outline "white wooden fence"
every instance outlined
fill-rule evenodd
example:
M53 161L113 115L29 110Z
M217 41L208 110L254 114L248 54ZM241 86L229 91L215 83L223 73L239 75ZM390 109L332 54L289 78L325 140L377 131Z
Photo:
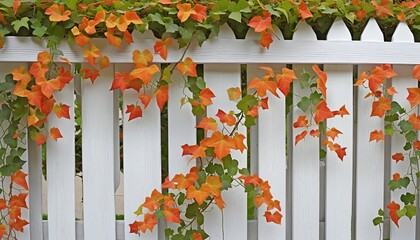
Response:
M292 40L275 40L268 50L260 48L256 34L249 33L246 39L236 39L228 27L222 28L218 38L205 42L201 48L194 44L186 55L204 65L204 78L216 96L213 105L209 106L207 113L213 116L219 108L227 110L236 108L226 97L226 88L240 86L241 80L240 64L246 64L249 78L261 74L256 66L269 65L279 69L286 64L293 64L293 68L298 71L303 68L309 71L312 64L323 64L328 76L328 104L335 109L345 104L350 114L342 119L332 119L327 122L343 131L338 143L348 147L344 161L338 160L334 153L328 153L325 161L319 161L319 139L309 138L296 146L290 142L298 132L291 128L291 122L303 113L295 107L289 119L285 115L285 99L270 98L270 110L260 112L258 126L251 129L251 171L270 181L274 197L281 200L284 217L281 225L267 224L259 211L257 221L247 221L246 196L241 189L232 190L224 196L227 206L223 214L217 208L208 213L204 227L213 239L240 240L253 239L324 240L368 240L377 239L412 240L420 238L419 221L402 219L398 228L388 222L381 236L378 227L373 227L372 220L391 199L398 202L399 191L389 195L386 184L390 178L390 173L405 167L403 162L396 165L390 161L390 154L405 143L401 140L369 142L369 133L384 126L383 119L369 117L371 104L363 99L365 89L353 87L353 66L357 65L359 71L372 68L373 64L390 63L398 74L391 82L400 94L394 98L405 99L404 88L417 86L417 81L412 78L413 64L420 64L420 43L414 43L414 37L405 24L399 24L391 42L384 42L382 33L374 20L370 20L359 41L351 41L351 36L343 22L338 20L331 27L326 41L318 41L312 29L304 23L299 24ZM109 56L112 66L103 71L93 87L89 80L81 83L83 127L83 221L75 221L75 187L74 183L75 161L74 114L71 110L71 120L64 120L51 116L48 124L59 128L64 138L57 142L47 141L48 221L43 222L41 216L41 151L37 145L29 141L28 148L30 196L28 217L31 222L19 239L85 240L138 239L129 232L128 224L135 220L134 212L155 187L159 190L161 181L160 112L154 103L144 112L143 118L128 122L128 118L124 115L124 199L125 221L115 221L114 191L118 185L119 163L118 93L109 91L115 71L121 71L131 66L131 54L134 49L152 49L155 39L150 34L136 35L136 44L117 49L108 45L105 39L94 39L104 55ZM196 120L187 105L180 109L179 100L183 95L181 77L175 73L169 92L168 114L169 134L169 175L189 171L188 159L181 157L181 145L196 143ZM40 39L7 36L5 48L0 50L0 80L13 68L36 60L37 53L46 48ZM55 94L56 99L74 108L74 88L79 89L80 81L76 79L62 91ZM63 44L60 48L71 62L84 62L80 49ZM168 62L177 62L183 52L175 49L169 51ZM124 106L136 100L137 94L128 92L123 95ZM164 239L162 234L156 231L144 235L141 239ZM247 153L235 155L242 167L246 166ZM160 63L166 62L156 55L155 62ZM294 91L301 92L299 84L295 84ZM402 107L409 107L408 102L401 101ZM286 155L286 138L289 142Z

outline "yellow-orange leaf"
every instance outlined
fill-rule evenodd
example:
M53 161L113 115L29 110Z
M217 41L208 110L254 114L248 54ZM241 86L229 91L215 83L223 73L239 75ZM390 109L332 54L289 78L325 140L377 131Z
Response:
M45 14L48 15L49 15L49 20L53 22L55 22L66 21L70 19L69 15L71 14L71 11L67 10L64 9L64 5L53 4L48 8L45 10Z
M419 80L420 82L420 63L419 65L415 65L413 69L413 78Z
M45 135L39 132L37 132L35 136L35 143L36 141L37 145L41 145L45 143L46 142L46 138Z
M199 97L201 101L203 106L207 106L211 104L212 104L212 98L216 97L215 96L213 92L208 88L204 88L206 89L201 90L199 96Z
M219 109L216 115L220 120L220 122L225 123L229 126L234 126L236 122L236 118L233 113L234 112L231 112L227 114L222 110Z
M56 141L57 141L58 138L63 138L63 137L59 129L55 127L54 127L50 129L50 137Z
M210 139L208 140L207 145L210 147L214 147L214 152L217 158L221 160L221 159L230 154L230 150L236 148L235 142L228 136L223 135L222 133L217 131L213 133Z
M158 88L155 93L157 104L162 112L163 107L168 100L168 86L162 86Z
M181 222L180 215L180 209L175 207L176 208L173 208L165 207L163 213L167 222L179 223Z
M241 89L239 87L233 88L234 87L227 89L227 93L228 93L229 100L234 101L240 98L241 96Z
M135 64L136 64L136 68L141 67L145 67L150 63L153 61L153 57L152 53L148 50L147 49L141 52L140 51L136 49L137 50L133 51L133 55L132 59Z
M197 77L197 75L196 68L197 64L193 62L193 61L190 57L186 57L184 61L177 64L177 68L182 75L186 74L191 77Z
M377 140L375 141L378 142L382 140L384 140L384 134L382 130L375 130L370 133L370 137L369 141Z
M211 189L209 185L207 184L203 184L200 189L198 189L194 186L192 186L188 187L186 194L186 199L190 199L189 200L193 199L199 204L197 205L202 205L206 198L210 196Z
M69 108L69 106L65 104L59 103L61 104L57 104L59 105L54 106L54 112L58 118L62 118L63 117L69 119L70 119Z
M103 69L108 67L110 63L109 58L106 56L104 56L100 58L98 62L99 64L100 69Z
M24 227L29 224L29 222L25 220L19 219L21 218L17 218L15 219L10 221L9 224L10 228L11 228L17 231L22 232L24 231Z
M190 3L178 3L177 6L178 11L177 16L179 18L181 22L185 22L192 14L197 14L197 13L192 7Z
M336 137L340 134L341 134L343 133L334 127L332 128L326 132L326 136L332 138L330 139L335 140Z
M148 106L152 98L152 96L144 94L140 94L138 97L142 103L144 107L145 110Z
M132 23L137 25L139 24L143 24L143 22L139 17L136 12L128 11L126 11L124 15L125 19L129 22L127 23Z
M131 104L132 105L127 105L126 113L130 113L128 121L130 121L136 118L142 117L142 110L140 106Z
M309 121L308 121L306 116L302 115L300 116L298 116L298 118L294 124L293 125L294 128L307 127L308 127L308 125Z
M320 132L317 128L316 130L311 130L309 134L313 137L319 137L320 136Z
M209 130L216 131L217 127L217 123L216 120L210 117L203 117L201 121L197 124L196 128L201 128L205 130L206 135Z
M293 81L293 80L297 78L293 70L286 68L282 68L282 74L277 74L276 76L277 86L284 96L287 96L290 90L290 85Z
M136 78L140 79L143 83L144 85L148 85L152 79L153 75L159 72L161 70L156 66L158 65L153 64L153 65L146 67L140 67L133 69L130 73L130 77L132 78Z
M87 48L85 48L84 52L84 56L87 60L90 65L93 66L95 65L96 58L100 57L101 55L100 51L94 44L90 44Z

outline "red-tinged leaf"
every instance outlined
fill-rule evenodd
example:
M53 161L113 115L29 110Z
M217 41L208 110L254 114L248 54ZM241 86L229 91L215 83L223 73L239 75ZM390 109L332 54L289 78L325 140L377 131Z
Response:
M125 31L123 35L123 39L129 44L135 43L134 42L134 40L131 33L129 31Z
M54 107L54 112L58 118L63 118L70 119L69 106L61 103L55 106Z
M153 64L153 65L146 67L141 67L133 69L130 73L130 78L136 78L140 79L143 83L144 85L148 85L152 79L153 75L154 75L160 71L159 67L156 66L158 65Z
M263 182L262 179L256 174L247 176L244 175L240 176L240 179L244 181L244 185L246 186L250 184L253 184L255 188L256 187L258 186Z
M183 150L182 156L188 155L192 155L191 156L190 160L200 157L201 158L205 158L206 156L205 150L207 149L206 147L198 145L191 145L185 144L181 146Z
M222 110L219 109L216 115L220 120L220 122L225 123L229 126L234 126L236 122L236 118L233 113L234 112L229 112L231 113L227 114Z
M356 12L357 19L360 21L362 21L365 17L367 13L366 10L362 9L364 10L360 10Z
M100 69L103 69L108 67L110 63L109 58L106 56L104 56L100 58L98 62L99 64Z
M264 18L260 16L255 16L249 21L248 26L253 28L255 32L262 32L268 30L266 29L273 30L271 22L272 20L270 16Z
M162 186L162 189L173 189L175 188L175 184L171 181L170 182L168 175L165 179L164 183L163 181L161 188Z
M419 80L420 82L420 63L419 65L415 65L413 69L413 78Z
M333 111L334 116L339 115L342 117L345 115L349 115L349 113L346 108L344 104L338 111Z
M408 102L409 101L411 108L413 108L419 104L420 104L420 88L407 88L407 90L409 94L407 98Z
M90 79L92 83L93 85L95 81L100 74L98 70L96 69L82 68L80 71L80 73L83 79Z
M37 145L41 145L45 143L46 142L46 138L45 135L39 132L37 132L35 136L35 143L36 141Z
M9 216L11 220L14 219L21 218L21 208L19 207L14 206L10 208L9 209Z
M272 222L277 224L281 224L282 215L279 213L281 212L275 211L273 215L271 212L267 211L266 211L264 215L264 218L265 216L267 222Z
M215 96L213 92L208 88L204 88L206 89L201 90L199 96L199 97L201 101L204 106L208 106L208 105L212 104L212 98L216 97Z
M271 92L274 96L279 97L279 96L276 91L277 91L277 84L273 81L269 80L269 78L268 77L264 77L261 79L260 79L256 77L254 78L253 78L248 86L248 89L252 89L255 88L257 92L257 95L261 97L265 97L267 95L267 91Z
M293 127L296 128L304 127L308 127L308 125L309 121L308 121L306 116L302 115L297 117L299 118L297 119L295 123L294 121Z
M6 226L5 226L2 224L0 224L0 238L4 237L2 236L7 236L7 230Z
M31 91L29 91L26 95L29 104L33 106L35 106L39 108L42 108L42 100L44 97L43 92L42 94L41 86L37 85L33 85L32 87L31 85Z
M223 133L219 132L214 132L211 137L211 138L208 139L207 146L210 147L214 147L214 152L217 158L221 160L221 159L230 154L230 150L236 148L236 144L235 143L229 136L223 135Z
M15 220L11 220L9 223L10 228L11 228L17 231L22 232L24 231L24 227L29 224L29 222L25 220L19 219L21 218L16 218Z
M168 53L167 49L167 45L173 44L171 38L168 38L163 41L160 39L157 40L154 46L154 49L155 53L159 53L159 54L165 61L167 58L167 53Z
M28 195L28 193L21 193L18 195L14 195L10 198L9 205L11 207L28 208L26 203L26 199Z
M359 86L361 85L367 80L368 76L366 72L362 72L358 79L354 85L355 86Z
M157 104L159 107L162 112L163 107L168 100L169 96L168 95L168 86L162 86L158 88L155 93Z
M287 96L290 90L290 85L293 81L293 80L297 78L293 70L287 68L283 68L282 70L282 74L277 74L276 76L277 86L284 96Z
M185 176L182 174L176 174L172 180L172 182L173 182L177 184L177 188L178 190L182 190L186 189L194 184L197 179L198 181L198 174L194 172L190 172Z
M304 2L306 1L302 1L298 8L298 11L300 15L302 20L306 20L304 19L309 18L313 16L308 7L306 3Z
M194 186L189 186L186 192L186 199L190 200L193 199L199 204L197 205L202 205L205 200L210 196L210 193L211 189L209 185L203 184L200 189L198 189Z
M119 73L121 72L115 72L115 74L113 82L110 90L120 89L122 92L129 87L129 84L130 74L126 72Z
M373 0L371 3L374 7L376 10L376 16L382 18L386 17L387 15L392 16L394 16L390 7L392 7L392 2L389 0L381 0L380 6L375 0Z
M196 68L197 64L193 62L193 61L190 57L186 57L184 61L177 64L177 68L182 75L186 74L191 77L197 77L197 75Z
M95 65L96 58L99 58L101 55L100 51L94 44L90 44L87 48L85 48L84 52L84 56L87 60L90 65L93 66Z
M126 16L120 16L118 17L111 13L108 18L107 17L106 24L107 28L114 28L116 27L119 31L124 32L127 30L129 23L125 17Z
M164 5L167 5L172 4L174 3L170 0L158 0L158 2Z
M207 12L206 14L207 8L207 7L198 3L194 6L193 10L197 13L193 14L191 14L191 18L197 21L198 22L202 23L207 17Z
M64 5L53 4L48 8L45 10L45 14L48 15L49 15L49 20L53 22L57 22L66 21L70 19L70 17L71 11L67 10L64 9Z
M50 53L46 51L42 51L44 52L39 53L37 57L37 61L43 65L47 65L48 64L52 61L52 57Z
M410 115L408 121L409 122L412 124L414 130L420 130L420 115L417 115L414 113Z
M343 161L344 156L348 155L346 153L346 151L347 147L342 147L338 144L334 144L335 151L337 155L340 159L341 160Z
M143 24L143 22L139 17L136 12L128 11L127 10L124 14L125 19L126 19L129 24L132 23L136 25Z
M105 10L102 10L98 11L95 15L94 21L98 22L98 23L106 21L105 20L106 14Z
M319 137L320 136L320 132L317 128L316 130L311 130L309 134L313 137Z
M146 197L145 202L141 205L146 208L150 211L153 211L159 207L160 207L160 199L161 201L164 197L160 192L155 189L154 189L150 197Z
M259 106L264 110L268 109L269 108L268 101L268 97L264 98L262 98L259 102Z
M1 12L0 15L0 22L4 25L8 24L7 23L7 21L5 19L3 14Z
M401 177L399 173L394 173L392 177L392 178L394 181L398 181L402 178Z
M337 129L334 127L332 128L326 132L326 136L331 138L334 141L336 137L340 134L342 134L342 132Z
M192 7L190 3L178 3L177 6L178 11L177 16L179 18L181 22L185 22L192 14L197 14L197 13Z
M14 14L16 14L18 10L20 5L21 5L21 1L19 0L13 0L13 2L12 6Z
M259 42L261 46L267 48L265 49L269 49L270 45L273 41L272 36L269 32L265 31L262 31L261 34L260 42Z
M121 37L119 36L114 35L115 29L113 28L108 28L107 32L104 33L107 39L110 44L119 48L121 47Z
M136 105L132 105L134 104L130 105L127 105L126 113L127 113L131 114L129 116L129 120L127 121L130 121L136 118L142 117L142 110L140 106Z
M139 99L142 103L144 107L145 110L148 106L152 98L152 96L144 94L140 94L138 97Z
M382 67L376 66L374 70L371 73L371 75L367 76L368 81L368 85L372 93L375 93L379 88L383 82L386 78L386 73L383 69Z
M25 173L20 170L17 170L11 177L11 181L17 184L22 187L26 190L29 190L28 183L27 185L26 176L29 175Z
M385 97L380 97L378 100L373 102L372 105L372 111L370 116L377 116L381 118L385 115L386 111L391 110L391 100Z
M196 232L194 234L193 232L192 238L193 236L193 240L203 240L203 238L201 234L202 233Z
M240 98L242 93L240 88L238 87L234 88L234 87L227 89L227 93L228 93L229 100L234 101L238 100Z
M416 150L420 150L420 140L416 140L413 144L414 149Z
M238 150L242 153L246 148L247 150L247 148L244 143L245 137L243 134L240 134L236 132L234 136L233 135L232 139L235 144L235 148L233 149Z
M48 99L44 98L42 102L41 112L45 114L47 117L50 114L54 107L55 101L55 99L54 98Z
M41 78L45 78L45 75L48 71L49 70L48 65L43 65L39 62L33 62L29 70L29 73L37 79Z
M387 78L391 78L397 76L397 75L393 70L391 65L389 64L384 64L381 66L384 72L385 77Z
M217 129L217 124L216 120L210 117L203 117L201 121L197 124L196 128L201 128L205 130L206 135L209 130L214 131L218 130Z
M246 115L249 116L254 117L258 116L258 108L257 106L253 106L250 110L246 112Z
M369 142L375 140L377 141L375 142L378 142L382 140L384 140L384 134L382 130L375 130L370 133L370 137Z
M131 224L129 224L130 229L130 233L137 233L135 234L141 233L139 232L145 233L148 228L151 231L153 231L154 226L157 225L158 222L155 217L155 214L150 214L148 213L144 215L144 221L138 222L140 221L136 221Z
M0 199L0 210L4 210L7 206L7 202L3 199Z
M333 117L334 117L334 115L328 107L326 102L327 101L323 100L317 104L316 109L314 113L315 114L314 119L316 124L318 124L326 119Z
M313 65L312 68L317 75L318 75L317 84L317 88L320 90L326 100L326 88L327 74L321 70L318 66L319 65Z
M398 204L394 201L391 202L391 203L387 205L387 207L389 210L389 215L391 219L395 224L398 228L399 226L398 222L400 218L397 213L398 210L400 210L400 205Z
M307 130L304 130L304 131L297 135L296 134L295 141L295 145L300 141L304 139L305 138L307 134Z
M152 53L148 50L147 49L141 52L138 50L134 50L132 59L135 64L136 64L136 68L142 67L146 67L147 65L153 61L153 57Z
M403 161L404 160L404 156L403 154L399 152L400 153L396 153L392 155L392 159L397 163L400 161Z
M166 222L180 223L181 222L180 215L180 209L175 207L176 208L173 208L165 207L163 213L165 217Z
M275 77L274 70L270 67L265 66L262 66L258 67L258 69L266 71L266 74L270 76L269 77L273 78Z
M58 138L63 138L59 129L55 127L54 127L50 129L50 137L56 141L57 141Z

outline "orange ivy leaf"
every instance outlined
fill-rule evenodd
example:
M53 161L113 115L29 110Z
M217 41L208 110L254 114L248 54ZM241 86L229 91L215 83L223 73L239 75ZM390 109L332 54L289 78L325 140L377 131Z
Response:
M240 134L236 132L232 139L235 144L235 148L233 149L238 150L242 153L245 149L247 149L244 143L242 142L245 140L245 136L242 134Z
M19 0L13 0L13 2L12 6L14 14L16 14L18 10L20 5L21 5L21 1Z
M281 212L275 211L273 215L271 212L267 211L266 211L264 215L264 218L265 216L267 222L272 222L278 224L282 223L281 222L282 216L280 213Z
M153 64L153 65L146 67L140 67L133 69L130 73L130 77L133 78L137 78L141 80L146 85L148 85L152 79L153 75L159 72L161 70L156 66L158 65Z
M182 156L189 155L191 155L190 161L191 160L199 157L204 158L206 157L205 151L207 148L203 146L197 145L191 145L185 144L181 146L183 150Z
M70 19L69 14L70 16L71 12L70 10L65 10L63 5L54 4L45 10L45 14L48 15L49 15L49 20L53 22L55 22L66 21Z
M236 122L236 118L233 113L234 112L229 112L231 113L227 114L222 110L219 109L216 115L219 118L222 123L226 123L229 126L234 126Z
M19 207L14 206L10 208L9 211L9 215L10 219L16 219L21 217L21 208Z
M213 196L221 196L220 191L223 185L218 176L207 176L206 179L206 183L204 184L208 184L209 188L210 186L210 191Z
M116 17L112 12L108 17L106 21L106 24L107 28L114 28L116 27L119 31L124 32L127 30L129 23L125 17L125 16Z
M248 176L244 175L240 176L240 179L244 181L244 185L246 185L253 184L255 188L256 187L258 186L262 183L262 179L256 174L252 175L250 175Z
M341 134L343 133L334 127L332 128L326 132L326 136L332 138L330 139L335 140L336 137L340 134Z
M227 89L227 93L228 93L229 100L234 101L240 98L242 93L241 94L241 89L239 87L233 88L234 87Z
M374 7L376 10L376 16L382 18L386 17L387 15L392 16L394 16L391 9L390 10L389 6L392 6L392 2L389 0L381 0L380 6L375 0L373 0L371 3Z
M141 52L137 49L133 51L133 55L132 59L135 64L136 64L136 68L142 67L146 67L147 65L153 61L153 57L152 53L148 50L147 49Z
M83 68L80 71L80 73L83 79L90 79L92 83L93 85L95 81L100 74L98 70L97 69Z
M212 134L211 138L208 139L207 146L212 147L214 147L214 152L217 158L221 160L221 159L230 154L230 149L234 149L236 146L234 141L229 137L222 134L221 132L217 131Z
M279 96L276 91L277 90L277 86L275 82L270 80L269 80L268 76L267 76L260 79L256 77L253 78L248 86L248 89L252 89L255 88L257 92L257 95L261 97L265 97L267 91L271 92L274 96L279 97Z
M50 63L52 61L52 57L50 53L46 51L42 51L44 52L39 53L37 57L37 61L41 63L42 65L46 65Z
M161 57L165 60L167 59L167 45L173 44L172 43L172 39L170 38L168 38L163 41L160 39L157 40L154 46L154 49L155 53L159 53Z
M145 110L148 106L152 98L152 96L144 94L140 94L138 97L139 99L142 103L144 107Z
M320 69L318 65L313 65L312 68L318 76L317 83L317 88L320 90L326 100L326 89L327 74Z
M69 106L65 104L60 103L60 104L54 106L54 112L58 118L60 118L64 117L65 118L70 119Z
M212 98L216 97L215 96L213 92L208 88L204 88L206 89L201 90L199 96L199 97L201 101L204 106L208 106L208 105L212 104Z
M184 61L177 64L177 68L182 75L186 74L191 77L197 77L197 75L196 68L197 64L193 62L193 60L189 57L187 57Z
M23 232L23 228L27 225L29 224L29 222L25 220L19 219L21 218L16 218L15 220L11 220L9 223L9 226L13 229L20 232Z
M410 115L408 121L413 125L413 129L416 130L420 130L420 114L419 116L414 113Z
M36 141L37 145L41 145L45 143L46 142L46 138L45 135L39 132L37 132L35 136L35 143Z
M387 207L389 210L389 215L391 219L395 224L398 228L399 226L398 222L400 218L399 215L398 217L397 211L400 210L400 205L398 204L394 201L393 201L387 205Z
M173 208L165 207L163 213L167 222L179 223L181 222L180 215L180 209L175 207L176 208Z
M370 133L370 137L369 142L375 140L377 141L375 142L378 142L382 140L384 140L384 134L382 130L375 130Z
M198 3L194 6L193 10L197 13L193 14L191 14L191 18L201 23L207 18L207 12L206 14L207 8L207 7Z
M381 66L384 72L384 74L386 78L391 78L395 76L397 76L397 75L393 70L391 65L389 64L384 64Z
M154 189L152 192L150 197L146 197L145 200L145 202L141 205L146 208L150 211L154 211L156 209L161 205L160 202L164 197L158 190Z
M130 113L128 121L130 121L136 118L142 117L142 110L140 106L131 104L132 105L127 105L126 113Z
M126 11L124 14L125 19L130 23L128 24L132 23L137 25L142 24L143 24L143 22L139 17L136 12L130 11Z
M392 178L394 181L398 181L402 178L401 177L399 173L394 173L392 177Z
M172 180L172 182L177 183L177 189L180 190L187 189L188 187L193 185L198 179L198 175L196 172L192 171L195 168L192 168L189 173L185 176L182 174L176 174Z
M391 87L386 90L389 95L392 96L397 93L398 93L394 87Z
M391 100L385 97L380 97L378 100L373 102L372 105L372 111L370 116L377 116L381 118L384 116L386 111L391 110Z
M155 214L150 214L148 213L144 215L144 221L135 221L134 223L130 224L129 225L130 229L130 233L139 233L140 231L144 233L145 233L148 228L151 232L156 224L157 225L158 222L155 217Z
M400 153L396 153L392 155L392 159L397 163L400 161L403 161L404 160L404 156L403 154L399 152Z
M216 120L210 117L203 117L201 121L197 124L196 128L201 128L205 130L206 135L209 130L216 131L217 129L217 124Z
M173 189L175 188L175 184L171 181L170 180L168 176L164 179L166 180L162 183L162 189L168 188Z
M56 141L57 141L58 138L63 138L59 129L55 127L54 127L50 129L50 137Z
M95 65L96 58L100 57L101 55L100 51L94 44L90 44L87 48L85 48L84 52L84 56L87 60L90 65L93 66Z
M121 72L115 72L115 74L113 82L110 90L120 89L122 92L129 87L129 81L130 77L129 73L125 72L119 73Z
M267 30L268 29L273 31L273 30L271 22L272 20L270 16L264 18L260 16L255 16L249 21L248 26L253 28L255 32L262 32Z
M108 28L107 32L104 33L107 39L110 44L119 48L120 46L121 48L121 37L117 36L114 35L115 30L113 29L115 28Z
M163 107L168 100L168 86L161 86L156 90L155 94L157 102L157 104L162 112Z
M79 34L79 35L75 37L75 40L76 44L80 46L80 47L84 47L85 46L91 42L91 39L90 38L83 34Z
M334 116L339 115L342 117L345 115L349 115L349 113L344 104L338 111L333 111Z
M407 90L409 94L407 98L408 102L409 101L411 108L413 108L419 104L420 104L420 88L407 88Z
M344 156L348 155L346 153L346 151L347 147L342 147L338 144L334 144L334 146L335 150L334 150L339 158L341 159L339 160L343 160Z
M123 35L123 39L129 44L134 43L133 37L132 36L130 32L129 31L125 31Z
M264 97L266 98L262 98L259 102L259 106L264 110L268 109L269 108L268 101L268 97Z
M17 170L11 177L11 181L17 184L22 187L26 190L29 190L28 183L27 185L26 176L29 174L26 174L20 170Z
M413 78L419 80L420 82L420 63L419 65L415 65L413 69Z
M211 190L209 185L204 184L201 186L202 187L198 189L194 186L189 186L186 192L186 199L190 199L189 200L193 199L199 204L197 205L202 205L206 198L210 196L210 192Z
M269 49L270 45L273 41L272 36L269 32L265 31L262 31L261 34L260 42L259 42L261 46L266 48Z
M304 131L297 135L296 134L295 141L295 145L300 141L305 138L307 134L307 130L304 130Z
M28 193L21 193L18 195L14 195L10 198L9 205L11 207L28 208L26 202L26 198L28 195Z
M99 64L100 69L103 69L108 67L110 63L109 58L106 56L104 56L100 58L98 62Z
M293 70L286 68L282 68L282 74L277 74L276 76L277 86L284 95L285 96L287 96L290 90L290 85L293 81L293 80L297 78Z
M193 240L203 240L203 238L201 234L202 233L196 232L194 234L193 232L192 238L193 236Z
M295 123L294 121L293 127L296 128L304 127L308 127L308 125L309 121L308 121L306 116L302 115L297 117L299 118L297 119Z
M328 107L326 102L327 101L323 100L317 104L316 109L314 113L315 115L314 119L316 124L318 124L328 118L330 118L334 116L334 115Z
M5 200L4 199L0 199L0 210L4 210L7 206L7 204Z
M313 137L319 137L320 136L320 132L317 128L316 130L311 130L309 134Z
M185 22L192 14L197 14L197 13L192 7L190 3L178 3L177 6L178 11L177 16L179 18L181 22Z
M304 19L309 18L313 16L309 9L307 5L304 1L302 1L299 6L298 9L298 11L301 16L302 20L306 20Z

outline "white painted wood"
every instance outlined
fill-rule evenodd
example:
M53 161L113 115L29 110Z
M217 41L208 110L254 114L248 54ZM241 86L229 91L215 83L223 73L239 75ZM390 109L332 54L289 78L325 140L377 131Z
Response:
M219 240L224 239L247 239L247 204L246 195L243 188L239 187L235 187L227 192L223 193L222 196L225 202L226 206L222 213L216 206L210 212L206 213L206 221L204 224L205 231L210 235L211 239ZM217 119L216 114L219 108L226 112L233 110L237 110L235 102L229 100L226 90L231 87L240 87L241 83L240 64L206 64L204 67L204 78L207 84L207 87L211 89L216 96L213 100L213 104L207 107L207 116ZM215 40L210 40L210 42L223 41L226 39L234 39L235 37L231 29L225 25L220 28L219 37ZM247 167L247 152L246 150L241 153L238 151L232 151L232 158L239 161L239 168ZM238 131L246 136L246 128L240 126ZM219 123L219 130L221 130L221 126Z
M269 109L259 111L258 126L258 174L262 179L270 181L271 189L274 199L279 200L282 208L281 214L283 215L281 225L266 222L264 215L265 211L265 207L258 208L258 239L286 239L286 217L287 213L286 200L286 121L285 96L278 90L280 99L268 93L268 98ZM248 80L254 77L262 77L266 72L258 69L259 66L268 66L273 68L276 73L281 73L281 70L284 65L271 65L265 64L259 65L253 64L249 64L247 68Z
M129 114L124 114L123 132L124 158L124 187L125 191L124 196L125 232L125 239L140 239L134 234L130 233L129 224L136 220L141 221L142 219L137 217L133 212L144 202L146 197L150 195L154 189L161 191L161 137L160 111L154 98L150 103L147 109L143 110L143 117L128 121ZM138 93L132 90L128 90L123 93L123 108L125 113L127 105L134 104L138 101ZM158 239L158 230L156 227L152 233L148 231L139 238L149 240ZM120 72L132 70L133 64L126 65L120 64L116 66L116 71ZM147 94L153 94L153 92L147 92Z
M416 53L420 52L420 43L395 43L385 42L379 43L355 41L347 43L336 41L326 41L306 40L299 42L289 40L281 41L271 46L269 50L262 52L262 47L256 44L255 40L225 39L224 41L206 42L206 48L201 48L196 44L192 44L187 54L198 63L315 63L329 63L333 64L342 63L364 64L373 63L382 63L387 62L391 64L415 64L420 62L420 56ZM3 49L0 49L0 62L5 62L14 61L19 62L36 61L37 54L41 51L46 50L45 43L42 39L23 37L14 37L10 36L5 39L6 43ZM110 45L106 39L93 39L92 42L97 45L103 54L109 56L111 63L132 63L132 50L139 49L152 49L155 43L155 39L145 39L139 40L134 36L135 44L118 48ZM87 62L83 57L83 49L76 45L70 46L63 42L58 47L71 62ZM170 52L166 61L162 59L155 53L155 62L177 62L185 49ZM382 49L379 55L377 49Z
M29 172L28 179L28 183L30 191L29 197L30 219L29 217L30 227L30 233L31 239L36 240L43 240L43 232L38 230L42 228L42 181L43 177L42 168L42 156L41 158L42 151L41 147L37 145L35 141L28 141L28 166ZM28 229L25 230L28 231Z
M185 97L184 93L191 97L191 94L188 90L184 91L184 80L178 71L175 71L171 78L172 82L169 87L168 116L168 154L169 176L172 180L175 174L182 173L188 173L191 167L195 166L196 160L190 160L190 156L182 156L182 150L181 146L185 144L193 145L196 144L196 131L195 127L196 123L196 119L191 110L191 105L188 103L181 107L181 99Z
M337 110L344 105L350 114L342 118L338 116L332 119L327 119L327 128L335 127L343 133L334 141L343 147L347 147L346 151L347 155L342 162L335 153L327 149L326 166L326 220L326 240L333 240L338 239L347 240L351 240L352 192L352 185L353 163L352 153L353 137L353 65L324 65L324 70L327 74L328 78L327 83L327 103L331 110ZM327 36L327 40L347 41L351 41L351 34L344 23L341 19L334 22Z
M393 65L394 70L398 75L392 79L392 84L398 93L393 96L393 101L397 101L401 106L402 108L411 109L409 102L406 100L407 94L407 88L417 87L418 81L412 78L413 65ZM416 239L416 230L415 232L417 218L410 220L405 217L400 219L399 223L400 227L398 228L392 221L390 225L390 235L391 239L397 239L412 240ZM392 40L394 42L414 42L414 37L410 31L406 23L400 23L394 33ZM405 159L397 164L391 158L391 156L386 156L386 160L391 163L391 178L393 173L399 173L404 176L410 164L409 159ZM397 134L391 139L391 155L400 152L406 155L408 152L403 150L403 146L405 145L405 139L401 135ZM394 191L391 191L391 199L399 204L403 207L405 205L400 200L400 196L408 191L414 193L414 187L411 183L410 186L407 190L398 189Z
M111 66L103 70L100 75L93 86L90 81L83 81L82 92L82 114L83 118L82 127L82 133L83 141L82 145L83 157L83 179L84 221L85 239L115 239L115 220L114 185L114 160L116 148L114 138L119 138L115 135L114 126L119 123L114 122L114 108L117 104L114 100L114 92L109 91L114 75L114 68Z
M75 134L74 111L74 82L72 81L62 89L64 90L53 93L57 104L62 103L69 106L70 119L59 118L53 113L49 116L48 129L55 127L59 129L63 137L55 141L50 137L47 141L47 177L48 207L48 218L50 222L48 235L50 239L62 239L75 240L75 184L74 180L75 172ZM89 174L87 168L84 174ZM90 121L88 116L87 121Z
M357 101L358 105L357 120L358 124L357 129L356 149L357 153L356 158L357 163L356 172L356 218L355 235L357 240L364 240L379 239L380 234L378 228L372 224L372 220L377 216L377 211L384 208L384 141L377 142L375 141L369 142L370 133L375 130L383 130L384 125L384 121L378 117L370 117L372 106L372 99L364 99L364 97L370 90L360 86L358 88L358 97ZM361 37L361 41L372 42L383 42L383 37L382 32L374 19L370 19ZM359 65L359 76L362 71L374 69L374 65Z
M305 139L294 146L294 138L304 130L301 128L299 129L293 128L293 151L292 155L293 161L292 175L293 180L292 185L292 196L293 200L292 211L292 238L295 240L319 239L319 214L320 202L319 198L320 182L319 139L309 136L309 131L314 128L308 129L308 134ZM316 40L316 36L311 27L304 22L300 22L297 27L298 30L294 33L293 40L299 41L310 40ZM293 85L293 90L295 94L293 98L294 106L301 100L296 96L305 96L310 93L309 89L301 89L299 82L295 81ZM299 78L303 69L314 74L312 70L312 65L294 65L293 68ZM309 120L311 114L305 114L299 108L294 107L292 112L293 116L293 122L296 121L299 115L306 115Z

